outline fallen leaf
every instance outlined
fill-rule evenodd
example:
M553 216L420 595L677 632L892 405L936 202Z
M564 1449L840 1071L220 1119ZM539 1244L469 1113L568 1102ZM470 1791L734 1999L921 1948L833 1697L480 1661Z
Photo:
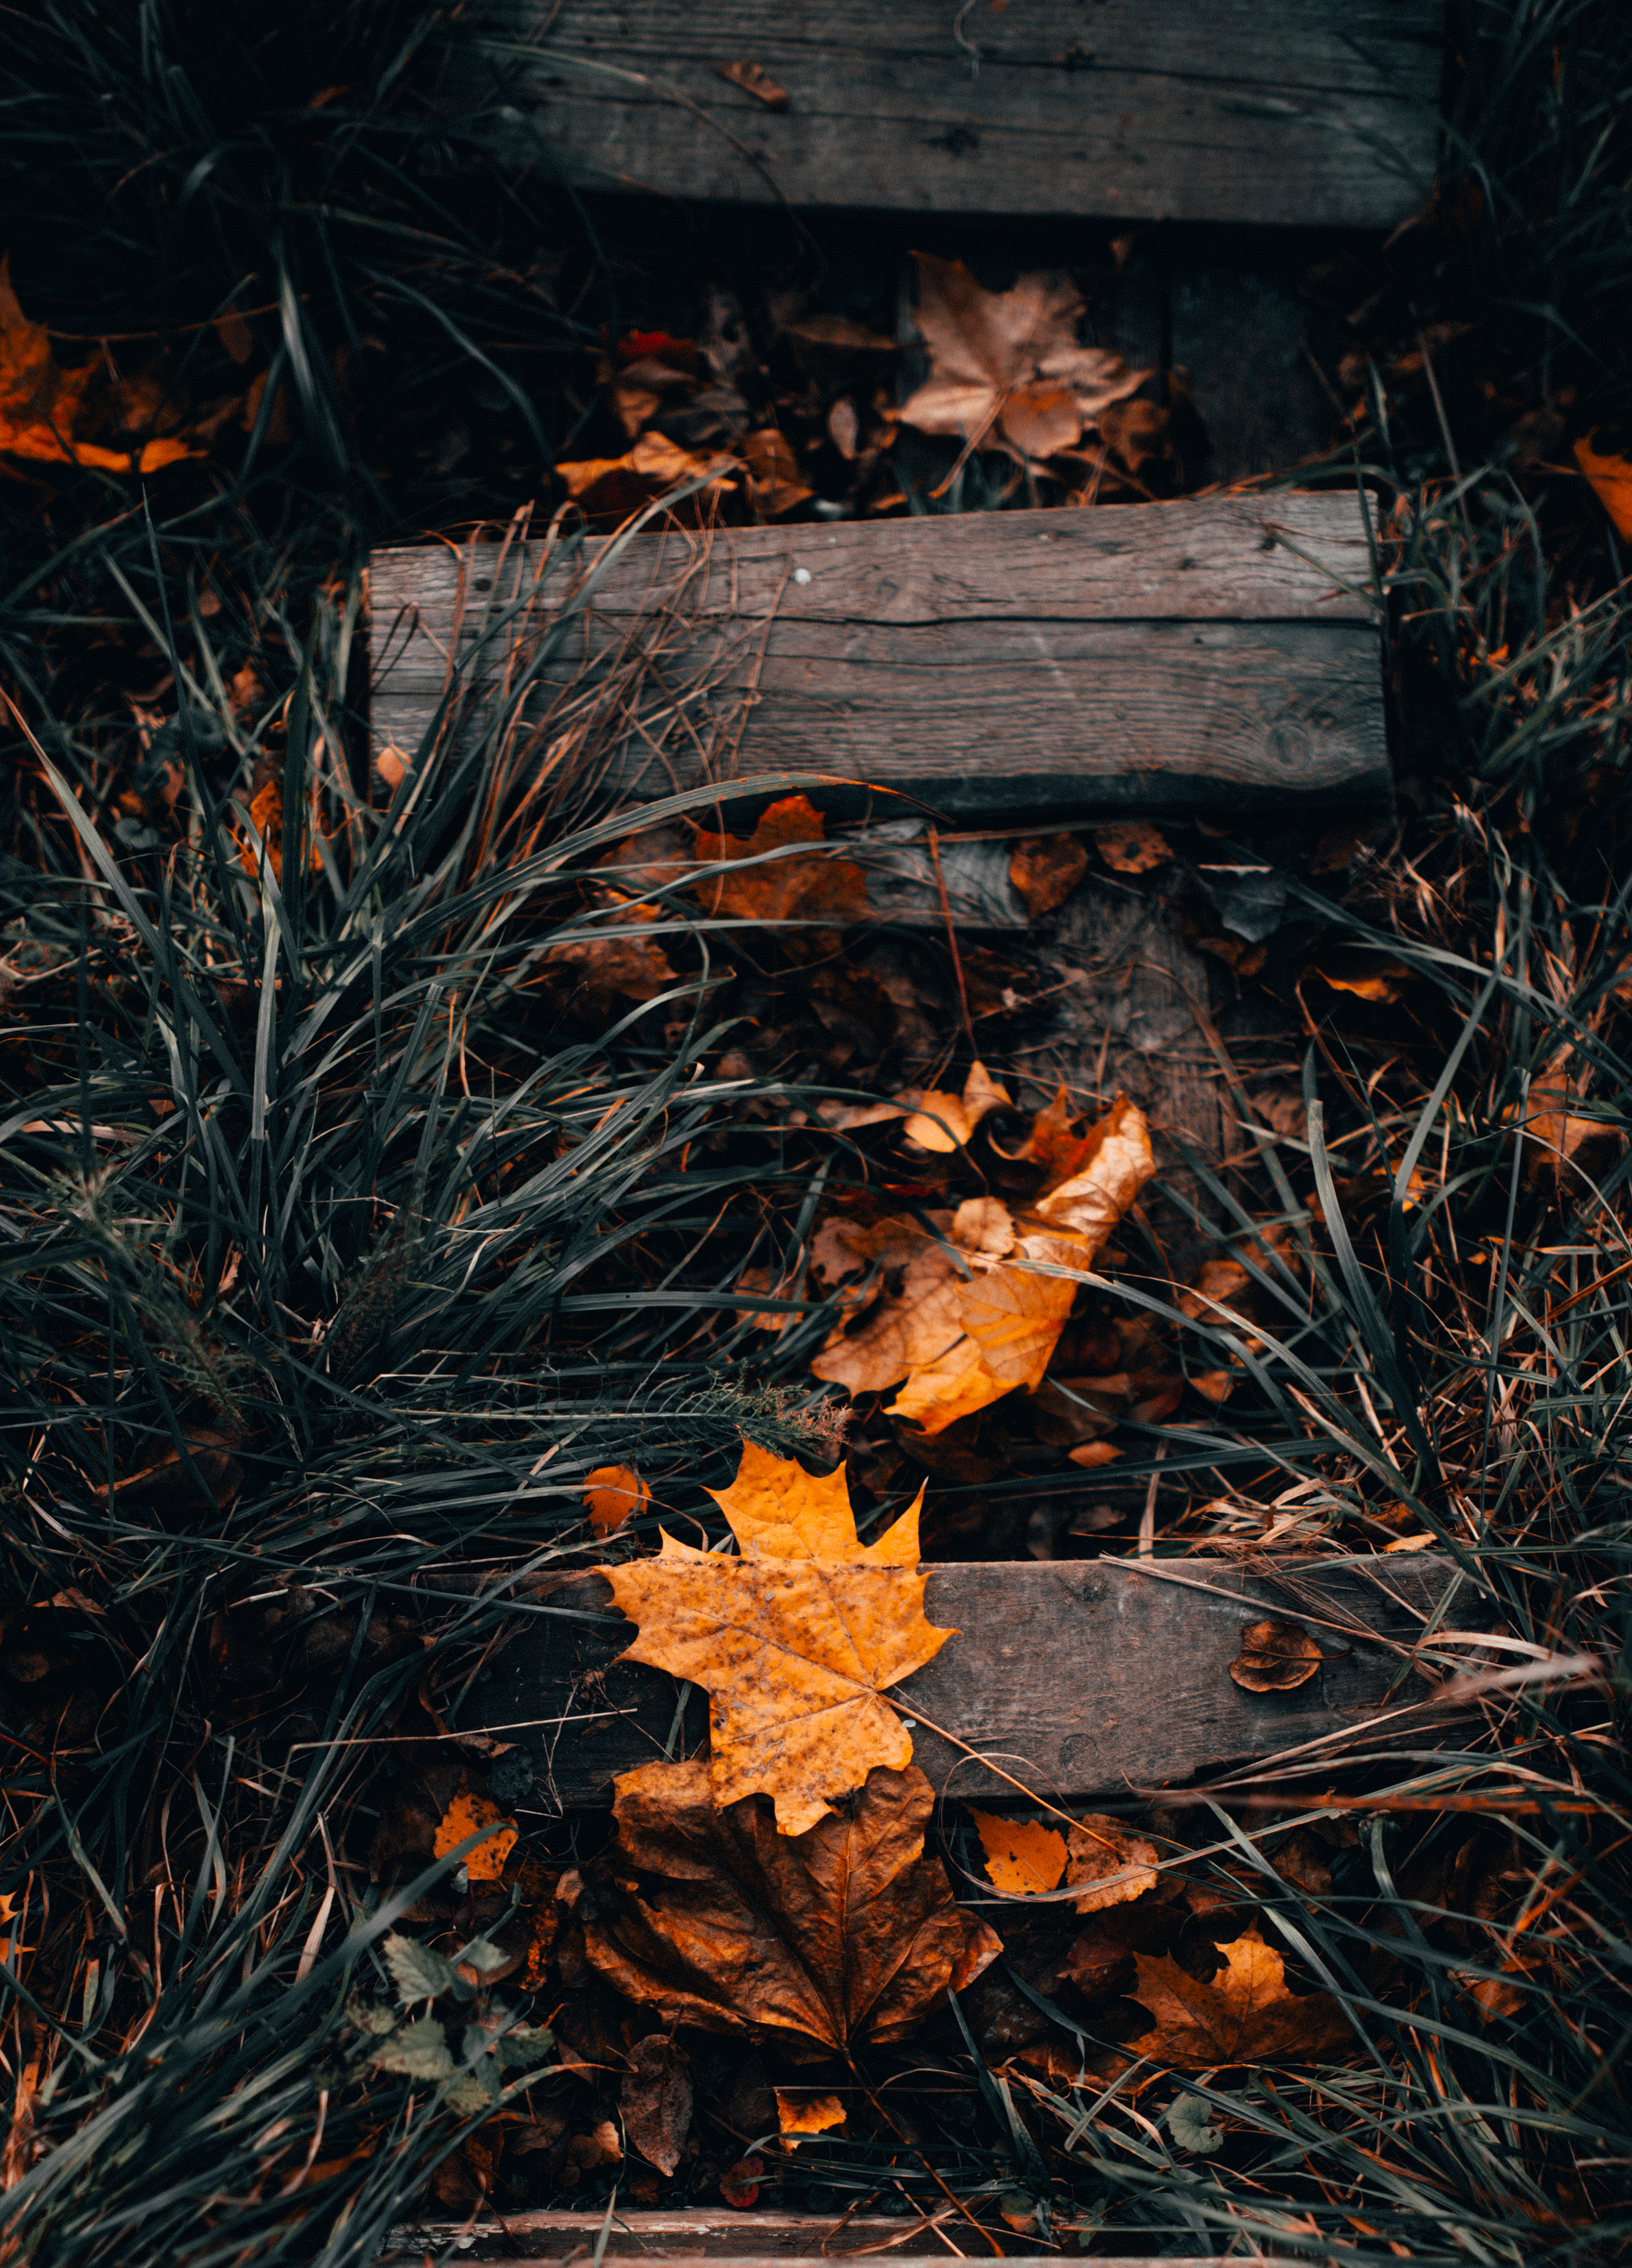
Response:
M1143 873L1171 861L1174 854L1158 829L1147 822L1131 821L1109 825L1094 830L1094 843L1104 862L1114 871L1128 873Z
M824 817L801 794L774 802L761 817L750 838L698 830L695 846L697 859L704 865L730 864L738 870L701 879L696 895L709 916L759 923L844 924L865 920L868 911L865 873L855 861L834 857L820 849L825 829ZM810 958L828 949L829 940L819 933L807 940L795 932L783 937L784 946L795 958Z
M1153 2017L1153 2029L1127 2044L1127 2052L1174 2069L1198 2072L1231 2066L1334 2059L1352 2045L1354 2032L1340 2005L1325 1992L1297 1997L1286 1986L1283 1957L1256 1936L1246 1935L1220 1948L1226 1965L1223 1977L1205 1984L1190 1976L1169 1955L1138 1955L1132 1995Z
M1031 2196L1022 2191L1014 2191L1002 2193L998 2199L998 2210L1001 2218L1013 2234L1026 2235L1035 2232L1038 2223L1036 2202Z
M1287 1620L1266 1619L1250 1624L1243 1631L1240 1654L1230 1666L1230 1675L1239 1687L1256 1693L1296 1690L1314 1675L1323 1659L1318 1642L1299 1624Z
M582 2172L598 2170L606 2167L622 2163L623 2152L615 2127L610 2120L600 2120L587 2132L573 2137L568 2145L567 2160Z
M798 460L790 444L778 429L768 427L745 435L738 446L738 452L747 473L750 496L757 512L763 518L775 518L795 508L815 492L801 477Z
M735 1285L739 1292L757 1292L783 1299L798 1298L798 1284L790 1283L781 1272L768 1268L752 1268L743 1270ZM780 1332L797 1318L787 1309L757 1309L747 1306L734 1310L736 1322L772 1333Z
M835 1220L826 1225L812 1249L812 1270L824 1287L841 1288L847 1273L866 1271L812 1368L815 1375L861 1395L905 1381L887 1412L933 1434L1012 1391L1039 1387L1076 1298L1073 1276L1041 1270L1085 1270L1155 1167L1143 1114L1121 1095L1082 1143L1069 1178L1017 1218L994 1200L970 1201L955 1214L928 1217L940 1236L915 1221L891 1216L867 1227ZM966 1086L964 1097L919 1095L920 1104L937 1106L923 1126L945 1146L977 1116L1009 1100L977 1064L982 1085ZM1173 1382L1171 1406L1183 1395L1182 1378Z
M928 1573L919 1566L919 1498L874 1545L858 1543L843 1468L822 1480L748 1442L731 1487L713 1492L737 1538L739 1557L695 1549L663 1533L660 1557L603 1569L620 1609L640 1625L640 1634L621 1659L644 1662L703 1687L710 1694L710 1776L717 1802L724 1807L758 1790L773 1796L780 1831L798 1836L827 1813L828 1800L863 1785L874 1764L905 1768L912 1755L910 1737L882 1693L933 1657L953 1632L930 1625L922 1609Z
M592 1529L600 1535L615 1532L632 1516L644 1511L651 1498L651 1489L632 1469L621 1465L594 1469L584 1476L583 1492L585 1513Z
M834 2052L907 2038L938 2004L946 1989L970 1983L1002 1949L993 1932L955 1904L941 1863L923 1854L935 1793L921 1771L874 1769L859 1794L799 1835L781 1832L769 1803L754 1795L719 1808L707 1761L645 1765L615 1781L614 1846L587 1871L596 1910L585 1926L585 1955L598 1975L669 2024L685 2023L711 2033L812 2041Z
M1039 1198L1033 1210L1047 1222L1071 1230L1088 1241L1095 1256L1156 1170L1144 1114L1120 1094L1105 1116L1091 1130L1082 1155L1069 1179Z
M28 321L11 282L8 254L0 258L0 453L40 462L70 463L116 472L149 474L201 453L173 436L151 438L136 452L111 449L77 437L75 427L86 413L90 391L101 366L91 359L74 371L62 371L55 361L47 328ZM134 423L145 405L129 381L114 385L112 403L121 422Z
M443 1814L435 1833L432 1854L441 1859L469 1835L492 1825L498 1830L468 1852L463 1862L469 1881L497 1881L503 1879L504 1863L518 1839L518 1831L489 1796L474 1788L464 1775Z
M790 101L789 94L758 64L746 60L718 65L718 75L751 95L768 108L776 111L787 111Z
M1011 1107L1011 1099L1002 1085L993 1079L978 1059L972 1064L960 1096L940 1091L912 1091L900 1099L915 1104L915 1115L908 1116L904 1130L907 1139L923 1150L947 1154L967 1144L981 1119L996 1108Z
M1384 975L1371 975L1357 976L1334 976L1320 970L1311 972L1329 987L1374 1004L1387 1004L1399 1000L1398 991Z
M1060 834L1052 836L1024 838L1016 843L1008 868L1011 884L1026 906L1029 919L1035 921L1055 910L1070 898L1088 869L1087 854L1077 835Z
M1060 1832L1034 1821L1007 1820L971 1808L970 1814L981 1839L988 1876L997 1889L1008 1895L1034 1895L1053 1890L1063 1878L1067 1859L1067 1841Z
M1208 2122L1211 2106L1202 2098L1181 2093L1175 2100L1168 2115L1168 2131L1177 2146L1201 2154L1211 2154L1223 2146L1224 2130Z
M1572 446L1576 460L1621 537L1632 541L1632 462L1622 455L1598 453L1592 445L1598 436L1577 438Z
M734 458L718 453L705 457L690 453L656 431L644 431L622 457L560 462L555 467L570 497L594 524L617 524L667 491L702 478L707 483L694 503L714 498L737 486L726 475L740 468Z
M787 2148L798 2148L798 2138L831 2131L845 2123L847 2112L841 2097L834 2093L776 2088L775 2092L780 2131Z
M627 2140L640 2155L666 2176L673 2173L682 2156L691 2121L693 2093L689 2060L670 2038L653 2034L637 2042L629 2053L629 2073L621 2084L619 2103Z
M542 956L541 972L546 983L561 1005L582 1014L606 1018L619 1013L619 1003L651 1001L681 981L661 946L653 939L621 929L593 937L571 940L549 946Z
M1171 411L1147 401L1122 401L1108 407L1098 418L1099 434L1110 450L1136 477L1144 477L1146 467L1177 463L1173 444Z
M1555 1192L1593 1183L1620 1154L1623 1138L1620 1127L1606 1120L1578 1115L1570 1106L1579 1098L1580 1088L1565 1067L1547 1071L1532 1082L1522 1113L1515 1109L1511 1117L1523 1119L1525 1138L1525 1182L1532 1189L1544 1184Z
M1130 1831L1124 1823L1108 1815L1089 1814L1072 1830L1069 1840L1065 1878L1068 1885L1083 1887L1074 1904L1078 1914L1088 1914L1136 1898L1159 1883L1158 1854L1153 1844Z
M754 2155L737 2162L719 2178L719 2194L723 2202L734 2210L745 2211L752 2209L759 2199L759 2184L766 2176L763 2161Z
M917 321L930 357L930 375L900 410L901 420L927 433L960 437L969 447L1002 448L1031 463L1076 444L1107 406L1136 391L1148 372L1131 371L1114 351L1078 345L1074 328L1084 307L1080 293L1070 280L1040 273L1024 275L1007 293L985 291L963 263L919 253Z
M1123 1455L1124 1451L1120 1447L1102 1440L1081 1445L1070 1450L1068 1454L1070 1462L1089 1469L1103 1465Z

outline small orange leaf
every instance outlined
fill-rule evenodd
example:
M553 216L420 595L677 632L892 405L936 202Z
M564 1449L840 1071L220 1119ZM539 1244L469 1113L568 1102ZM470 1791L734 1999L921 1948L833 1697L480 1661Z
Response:
M1173 853L1158 828L1143 821L1130 821L1109 825L1094 830L1094 843L1105 863L1117 872L1135 874L1148 872L1172 860Z
M1270 1618L1253 1623L1243 1631L1241 1653L1229 1667L1232 1680L1246 1690L1260 1693L1293 1690L1307 1682L1319 1670L1323 1658L1318 1642L1299 1624L1291 1621Z
M1122 1449L1104 1440L1084 1443L1068 1451L1070 1461L1081 1467L1091 1469L1113 1462L1125 1454Z
M629 1518L643 1512L651 1500L651 1489L632 1469L620 1465L595 1469L585 1476L583 1492L585 1511L591 1525L598 1535L608 1535L621 1528Z
M1067 1857L1066 1839L1060 1832L1033 1821L1004 1819L972 1808L970 1814L981 1838L988 1876L998 1889L1009 1895L1035 1895L1055 1889L1064 1874Z
M787 111L790 102L789 95L760 64L749 61L739 61L718 66L718 75L751 95L772 111Z
M442 1859L468 1836L490 1825L498 1830L468 1852L464 1862L469 1881L501 1881L506 1859L518 1839L517 1828L505 1818L491 1798L472 1787L464 1775L438 1823L433 1841L433 1854Z
M709 916L757 922L847 924L867 918L866 874L855 861L828 856L823 847L825 819L801 794L780 799L765 811L749 838L699 830L695 846L699 862L709 864L753 860L758 863L699 881L697 895ZM798 959L827 950L828 940L819 936L809 943L796 933L784 937L784 947Z
M1071 895L1087 870L1088 858L1077 836L1068 833L1024 839L1016 842L1008 868L1011 884L1026 906L1029 918L1034 922L1057 909Z
M847 2114L842 2100L835 2093L816 2093L805 2089L775 2089L780 2131L790 2149L798 2147L798 2138L824 2132L844 2124Z
M1577 465L1593 489L1617 532L1624 538L1632 541L1632 462L1623 456L1597 453L1589 438L1578 438L1572 446Z

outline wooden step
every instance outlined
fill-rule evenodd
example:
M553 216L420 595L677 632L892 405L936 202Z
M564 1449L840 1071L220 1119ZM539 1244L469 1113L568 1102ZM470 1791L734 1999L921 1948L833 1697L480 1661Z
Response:
M652 799L713 777L750 786L755 776L809 769L836 783L815 799L841 813L962 819L1200 811L1239 816L1334 805L1386 806L1391 789L1368 535L1356 497L1340 492L1221 497L1150 505L653 534L624 541L556 637L527 714L540 716L570 681L649 651L655 663L639 698L648 725L625 739L606 784L625 799ZM539 546L383 549L370 565L374 745L413 756L449 690L455 665L489 685L569 598L570 571L546 569Z
M693 2212L615 2211L604 2257L611 2261L658 2261L668 2268L693 2268L693 2263L730 2259L739 2268L764 2268L792 2258L881 2259L898 2268L939 2268L956 2254L921 2235L908 2235L914 2225L906 2217L860 2216L841 2222L829 2216L753 2212L724 2213L704 2208ZM506 2263L509 2268L535 2268L577 2256L591 2259L607 2217L599 2212L533 2211L456 2224L446 2222L402 2226L393 2232L380 2257L381 2268L421 2268L423 2260L451 2257L462 2264ZM1007 2258L1027 2268L1059 2262L1059 2251L1039 2255L1024 2251L1024 2239L1007 2235ZM991 2257L963 2220L956 2250ZM1167 2259L1167 2268L1215 2268L1215 2256ZM1135 2263L1096 2253L1093 2268L1135 2268Z
M891 1695L914 1731L915 1759L937 1788L998 1809L1016 1800L1013 1790L968 1759L967 1749L989 1752L1052 1800L1075 1806L1100 1794L1183 1786L1210 1768L1288 1754L1334 1771L1378 1744L1419 1739L1433 1716L1431 1683L1411 1665L1422 1625L1464 1580L1447 1560L1426 1555L1289 1564L1271 1579L1225 1560L1121 1559L935 1565L930 1571L925 1609L930 1623L961 1633ZM665 1754L694 1755L707 1742L707 1696L689 1688L678 1713L675 1681L640 1664L613 1666L633 1631L611 1609L603 1577L565 1577L500 1659L482 1705L483 1725L528 1752L535 1779L522 1811L570 1812L608 1804L614 1776ZM1311 1681L1290 1692L1249 1693L1230 1677L1246 1626L1267 1616L1294 1618L1320 1640L1328 1659ZM915 1719L916 1709L955 1740Z
M749 0L506 0L507 61L531 48L523 96L551 164L578 187L743 202L914 210L1373 229L1393 226L1423 202L1436 169L1444 0L1040 0L959 6L959 0L794 0L773 9ZM787 99L776 109L721 74L739 63L756 65Z

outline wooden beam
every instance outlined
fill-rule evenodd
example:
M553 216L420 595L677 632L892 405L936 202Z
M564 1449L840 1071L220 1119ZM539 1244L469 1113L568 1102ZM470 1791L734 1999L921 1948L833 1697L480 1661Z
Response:
M1100 1559L1020 1564L948 1564L931 1568L925 1608L931 1623L961 1633L893 1695L914 1729L915 1759L938 1788L998 1808L1015 1800L1013 1790L967 1758L968 1749L1001 1756L1005 1770L1068 1806L1111 1792L1184 1786L1214 1767L1297 1752L1338 1766L1362 1750L1422 1736L1430 1689L1411 1666L1411 1650L1424 1622L1463 1579L1442 1558L1398 1557L1291 1563L1271 1577L1245 1574L1234 1561ZM693 1689L677 1712L677 1686L665 1674L615 1660L633 1633L613 1614L605 1579L586 1575L564 1579L496 1665L482 1720L529 1752L535 1783L522 1808L573 1811L608 1803L614 1776L664 1755L696 1754L707 1740L707 1697ZM1327 1659L1311 1681L1290 1693L1252 1694L1230 1677L1246 1626L1267 1615L1298 1620L1320 1641Z
M1007 10L959 9L950 0L790 0L776 9L744 0L510 0L504 57L513 63L532 35L523 94L549 163L581 187L736 202L925 211L1363 228L1394 226L1423 202L1435 174L1444 0L1027 0ZM754 63L788 98L776 110L722 77L723 65Z
M1352 494L1287 494L1098 510L1018 512L884 522L665 532L626 543L555 639L531 715L572 681L651 653L647 730L625 736L607 784L633 800L720 777L749 788L756 774L807 769L856 785L828 795L829 808L973 820L1093 812L1260 810L1387 801L1389 776L1367 533ZM569 571L545 566L537 546L382 550L371 563L374 740L412 755L431 725L456 666L489 683L520 639L535 638L569 595Z
M840 2221L832 2216L754 2212L724 2213L702 2207L694 2212L616 2211L605 2257L613 2261L655 2260L667 2268L691 2268L694 2263L731 2259L740 2268L765 2268L790 2259L812 2257L842 2260L864 2256L903 2268L938 2268L952 2256L923 2238L908 2248L901 2240L911 2224L905 2217L862 2216ZM479 2218L473 2222L407 2224L392 2232L380 2258L381 2268L421 2268L425 2257L442 2260L455 2243L460 2264L506 2263L508 2268L532 2268L594 2252L606 2219L601 2211L526 2211L505 2215L503 2223ZM1009 2238L1011 2260L1035 2268L1059 2262L1059 2253L1026 2254L1018 2238ZM1167 2268L1214 2268L1214 2257L1167 2259ZM1131 2261L1096 2254L1094 2268L1136 2268Z

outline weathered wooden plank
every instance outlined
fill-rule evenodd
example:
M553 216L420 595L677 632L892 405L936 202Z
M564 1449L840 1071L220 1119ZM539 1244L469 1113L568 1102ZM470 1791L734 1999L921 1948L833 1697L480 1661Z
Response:
M629 543L565 633L546 674L547 687L603 663L649 633L665 652L655 727L630 741L614 785L629 798L665 794L676 786L805 768L904 794L942 816L1386 801L1388 768L1365 528L1351 496L1286 495L1073 512L1014 512L913 522L668 533ZM374 738L411 753L429 725L456 661L491 669L500 659L499 615L525 634L560 605L567 585L526 549L506 556L484 545L459 556L442 548L376 553L371 573Z
M1334 1766L1368 1742L1376 1719L1428 1695L1408 1657L1423 1619L1461 1580L1447 1562L1427 1558L1302 1563L1274 1580L1243 1574L1234 1562L1096 1560L936 1565L930 1572L925 1609L932 1624L960 1631L928 1666L893 1690L904 1717L915 1723L915 1759L936 1786L987 1803L1011 1800L1011 1790L968 1758L968 1749L1002 1756L1005 1770L1067 1803L1129 1786L1180 1786L1214 1767L1320 1743ZM570 1811L608 1802L614 1776L665 1754L695 1754L706 1742L706 1697L692 1689L677 1713L677 1686L664 1674L614 1660L632 1633L609 1613L610 1587L593 1575L567 1579L550 1602L574 1612L534 1617L497 1664L483 1720L527 1749L535 1771L531 1807ZM1249 1694L1228 1675L1246 1625L1264 1614L1291 1615L1323 1641L1328 1658L1312 1680L1290 1693ZM1422 1708L1376 1727L1386 1741L1423 1730Z
M701 2208L689 2212L615 2211L605 2257L611 2260L656 2260L669 2268L690 2268L692 2264L728 2258L742 2268L766 2268L790 2258L882 2257L902 2268L942 2268L947 2251L926 2252L921 2239L910 2250L901 2241L909 2224L901 2217L867 2216L839 2220L831 2216L750 2212L721 2213ZM382 2268L419 2268L426 2257L441 2261L454 2243L460 2263L508 2263L508 2268L533 2268L595 2250L606 2216L601 2212L531 2211L505 2215L503 2223L479 2218L473 2222L407 2224L392 2232L381 2257ZM1043 2268L1060 2256L1024 2254L1011 2237L1016 2268ZM1168 2268L1214 2268L1213 2257L1169 2260ZM1135 2268L1132 2262L1096 2254L1096 2268Z
M1003 10L939 0L798 0L772 11L754 0L570 0L547 12L542 0L511 0L510 22L518 39L535 34L526 93L553 162L583 186L749 202L913 210L1378 228L1396 225L1422 202L1435 171L1443 0L1033 0ZM789 97L777 112L720 77L721 65L755 62Z

